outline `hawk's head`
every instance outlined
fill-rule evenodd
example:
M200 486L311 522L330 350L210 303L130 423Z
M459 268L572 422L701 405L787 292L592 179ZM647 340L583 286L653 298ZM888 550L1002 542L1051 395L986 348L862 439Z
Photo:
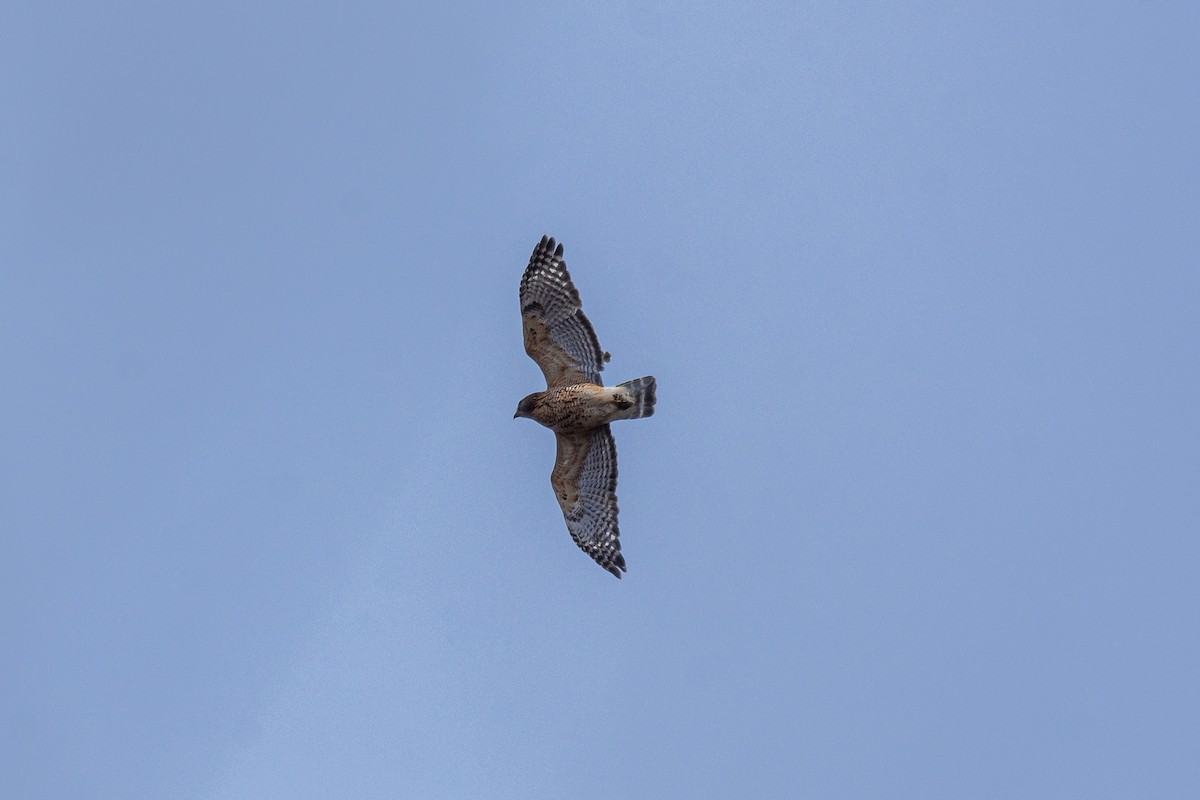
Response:
M523 417L529 417L537 405L541 393L534 393L523 398L518 405L514 418Z

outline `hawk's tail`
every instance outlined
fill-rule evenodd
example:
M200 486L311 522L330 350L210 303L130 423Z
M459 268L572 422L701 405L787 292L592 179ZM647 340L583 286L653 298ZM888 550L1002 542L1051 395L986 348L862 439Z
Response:
M656 399L656 380L652 375L628 381L617 386L626 389L634 404L630 409L626 418L630 419L648 417L654 414Z

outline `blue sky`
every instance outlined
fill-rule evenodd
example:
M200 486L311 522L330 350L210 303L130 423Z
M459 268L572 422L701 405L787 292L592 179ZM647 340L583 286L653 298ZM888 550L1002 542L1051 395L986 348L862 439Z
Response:
M1182 798L1200 796L1199 526L1200 200L1200 13L1194 3L861 3L806 4L300 4L14 3L0 26L0 339L0 521L4 534L0 787L6 797L446 797ZM521 349L516 281L543 233L558 237L617 380L657 375L657 416L617 426L626 580L615 581L572 546L549 486L554 437L511 412L541 377Z

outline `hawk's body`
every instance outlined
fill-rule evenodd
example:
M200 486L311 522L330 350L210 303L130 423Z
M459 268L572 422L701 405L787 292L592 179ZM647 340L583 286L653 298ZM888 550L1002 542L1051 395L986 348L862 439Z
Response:
M627 386L605 387L594 384L583 383L549 389L535 395L538 399L529 416L541 424L561 434L572 434L585 432L618 419L634 418L631 409L635 409L636 398Z
M562 260L563 247L545 236L534 251L521 282L520 296L526 352L539 364L547 380L547 390L524 397L514 416L527 416L556 432L557 454L551 482L574 541L598 563L619 578L626 567L620 548L615 488L617 476L616 449L608 424L612 421L650 416L654 413L656 382L651 376L605 388L598 375L611 356L601 349L595 331L582 311L580 299Z

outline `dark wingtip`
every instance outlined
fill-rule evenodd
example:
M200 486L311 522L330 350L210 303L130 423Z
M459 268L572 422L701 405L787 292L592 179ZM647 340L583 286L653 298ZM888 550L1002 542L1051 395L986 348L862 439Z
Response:
M619 579L623 577L622 573L627 571L626 563L623 555L618 551L613 553L606 563L602 562L597 559L597 563L604 569Z
M564 250L562 243L559 243L555 249L554 254L557 257L562 257ZM554 241L552 238L550 241L550 246L553 247L554 245Z

